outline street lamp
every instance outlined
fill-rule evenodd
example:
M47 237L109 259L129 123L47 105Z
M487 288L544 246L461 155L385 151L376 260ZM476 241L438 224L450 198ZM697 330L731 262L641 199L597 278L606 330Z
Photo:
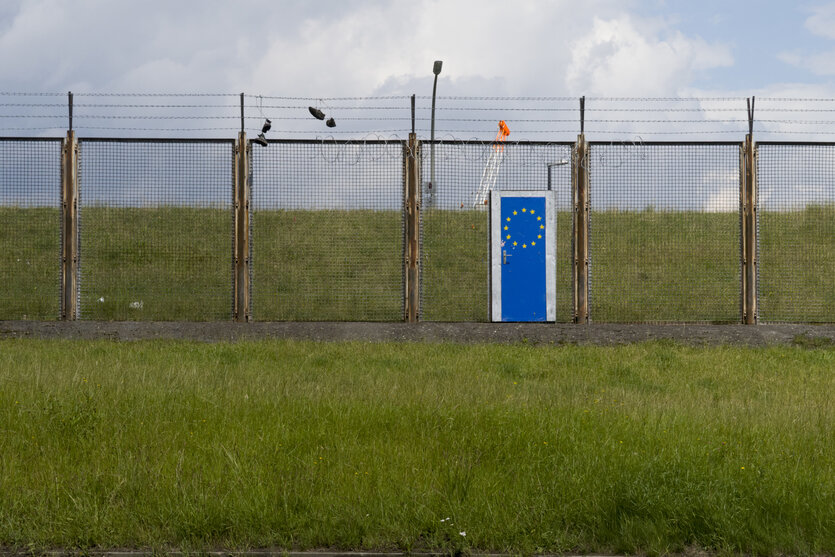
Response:
M561 166L569 164L569 161L564 159L556 162L547 163L547 190L550 191L552 190L552 167L557 166Z
M439 60L434 62L433 68L434 78L432 97L431 116L430 158L430 179L429 184L430 196L432 187L435 181L435 145L434 141L435 137L435 115L436 93L438 76L441 72L443 62Z

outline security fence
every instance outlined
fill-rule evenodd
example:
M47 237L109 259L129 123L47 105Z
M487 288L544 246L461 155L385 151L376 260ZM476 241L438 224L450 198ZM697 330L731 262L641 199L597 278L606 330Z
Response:
M60 313L60 286L59 261L61 254L61 157L62 143L61 139L0 138L0 247L0 318L13 319L55 319Z
M593 320L614 322L679 321L733 322L740 317L740 221L739 206L740 160L739 143L677 143L605 144L591 143L589 161L591 211L589 236L590 244L590 315Z
M229 287L232 268L230 245L232 210L234 140L144 140L82 139L79 143L79 251L80 317L87 319L120 320L215 320L229 317L232 301Z
M422 151L421 174L424 178L422 195L421 274L421 319L428 321L486 321L488 317L489 258L487 206L476 198L485 167L493 150L491 143L458 141L438 141L435 147L436 182L431 189L427 180L430 173L430 151L426 142ZM502 190L551 190L556 192L557 202L556 230L558 266L557 279L557 321L572 321L571 270L571 229L572 225L570 143L533 142L511 143L504 144L502 165L494 188Z
M193 320L324 320L401 321L410 315L409 289L417 288L415 319L429 321L487 321L490 290L488 207L477 194L494 146L490 141L417 140L271 140L264 146L233 140L75 138L71 132L65 140L0 138L0 319ZM556 192L556 321L565 322L835 322L835 144L753 142L586 142L581 135L576 142L506 142L494 189ZM417 217L416 237L406 223ZM434 151L435 180L429 185ZM76 149L77 163L66 155Z
M758 286L760 319L769 322L835 322L835 144L789 143L769 142L759 144L757 163L759 191L759 247Z
M252 318L259 320L344 320L397 321L403 318L403 144L399 141L348 142L299 140L295 141L271 141L268 148L253 148L251 160L252 226Z

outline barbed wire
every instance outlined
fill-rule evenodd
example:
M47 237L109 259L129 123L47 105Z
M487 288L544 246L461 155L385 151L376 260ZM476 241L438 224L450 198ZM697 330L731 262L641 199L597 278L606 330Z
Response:
M74 97L239 97L240 94L228 93L114 93L102 92L100 93L73 93Z
M383 96L362 96L352 97L348 96L344 97L317 97L279 96L255 95L245 94L243 98L260 99L287 100L339 101L348 100L352 100L356 101L361 100L407 100L411 98L411 95Z
M835 102L835 98L802 98L780 97L757 97L756 100L768 102L772 101L781 102Z
M30 131L60 129L57 125L25 126L26 121L65 122L77 131L146 132L182 134L210 134L241 130L259 132L261 122L268 119L274 123L268 137L308 138L317 135L323 124L314 121L307 111L312 105L340 123L331 133L342 138L356 138L368 133L393 134L406 137L412 126L423 138L431 132L427 124L432 121L427 101L432 97L418 95L305 97L244 94L243 106L237 93L77 93L72 97L88 101L60 103L52 99L68 93L0 92L0 112L0 130ZM586 97L584 118L580 113L579 97L549 96L440 96L435 118L436 132L492 141L499 118L508 121L515 139L540 138L549 140L579 133L583 122L586 135L612 137L627 135L668 136L676 137L742 134L749 121L743 97ZM835 113L835 99L820 98L758 97L756 114L767 117L754 119L755 133L766 135L835 135L820 126L833 126L835 122L810 115ZM224 101L177 99L220 99ZM191 122L206 126L187 125Z
M61 93L39 92L0 92L0 96L45 96L66 97L68 93Z

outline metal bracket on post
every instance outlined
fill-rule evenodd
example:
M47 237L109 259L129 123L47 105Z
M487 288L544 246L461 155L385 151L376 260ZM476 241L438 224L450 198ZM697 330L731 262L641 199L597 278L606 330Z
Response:
M235 321L246 322L250 320L250 252L250 245L249 202L250 198L249 165L250 145L243 130L239 135L235 156L235 196L234 219L234 301L233 316Z
M572 161L572 191L574 216L573 221L573 270L572 274L574 313L574 323L589 323L589 260L588 243L589 221L589 200L588 145L583 134L580 134L574 147Z
M78 144L74 131L68 131L67 136L63 143L62 154L62 203L61 207L62 219L61 278L61 319L66 320L76 320L78 316L78 186Z
M412 323L419 321L420 317L420 204L420 144L415 133L410 133L408 143L404 146L405 170L405 208L404 269L404 321Z

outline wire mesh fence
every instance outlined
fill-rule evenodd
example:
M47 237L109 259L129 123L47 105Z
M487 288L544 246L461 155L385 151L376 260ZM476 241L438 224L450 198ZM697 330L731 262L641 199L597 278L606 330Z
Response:
M806 144L760 143L758 147L757 169L759 182L758 225L758 306L760 319L765 322L835 322L835 211L835 144Z
M479 187L494 145L488 142L438 141L435 146L435 181L430 188L432 150L428 142L423 142L421 166L422 181L421 300L421 319L428 321L488 321L489 282L488 207L479 195ZM513 143L504 143L503 160L496 179L495 190L552 190L556 192L557 284L557 321L569 321L573 318L571 283L571 170L568 164L571 156L571 143Z
M596 322L738 322L740 318L740 275L739 144L591 143L589 161L591 213L590 220L590 316Z
M235 144L232 140L86 138L79 141L80 315L83 319L154 320L224 320L232 317ZM404 313L404 216L405 142L398 140L298 140L271 140L266 148L253 144L250 161L251 207L250 278L253 318L260 320L320 320L401 321ZM592 142L585 165L590 175L590 317L595 322L737 322L741 319L740 144L728 142L638 142ZM834 322L835 314L835 143L764 142L758 145L758 311L762 322ZM488 208L478 194L493 142L443 140L421 146L420 320L431 321L486 321L489 317L489 253ZM60 315L61 237L61 139L0 138L0 315L0 319L54 319ZM494 189L556 191L556 321L573 320L571 142L506 142ZM435 179L429 188L434 149Z
M0 319L56 319L60 316L61 198L61 159L62 141L58 139L20 139L0 138L0 244L3 248L0 252Z
M234 142L230 140L152 140L87 139L79 141L80 304L80 314L83 319L148 320L206 320L227 319L231 316L232 232L232 211Z
M402 142L378 140L349 142L330 140L272 141L266 149L254 144L252 154L252 193L253 267L252 314L257 320L330 320L397 321L403 319L403 214L404 146Z

